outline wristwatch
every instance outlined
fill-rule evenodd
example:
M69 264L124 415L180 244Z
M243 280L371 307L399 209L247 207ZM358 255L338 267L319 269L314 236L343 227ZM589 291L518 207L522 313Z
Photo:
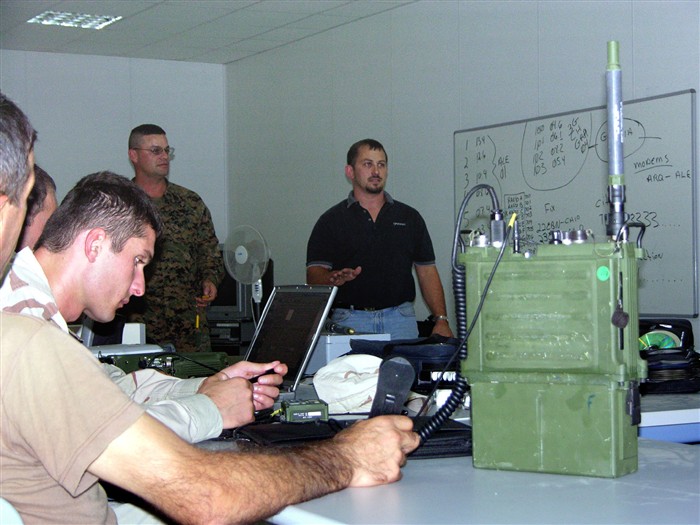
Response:
M436 322L442 320L443 320L449 323L449 319L447 316L443 315L439 315L437 316L433 316L433 320Z

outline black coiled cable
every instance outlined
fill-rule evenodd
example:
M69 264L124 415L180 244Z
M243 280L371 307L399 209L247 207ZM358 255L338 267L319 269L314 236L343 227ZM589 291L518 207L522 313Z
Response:
M465 209L472 196L481 189L488 191L492 201L493 210L501 210L494 190L490 185L480 184L471 189L464 198L457 216L453 240L452 261L452 273L458 337L460 341L457 354L460 363L468 357L467 342L468 334L472 327L467 328L466 299L466 271L464 266L457 263L458 248L460 243L461 224ZM420 443L423 444L452 415L462 401L468 389L467 380L461 374L461 364L457 366L456 378L450 396L430 420L423 425L417 432L420 438ZM502 256L507 240L507 235L495 267ZM481 307L481 303L472 323L473 327Z
M460 341L464 340L467 330L466 301L466 268L462 265L455 265L452 269L453 290L454 296L456 316L456 325L458 337Z

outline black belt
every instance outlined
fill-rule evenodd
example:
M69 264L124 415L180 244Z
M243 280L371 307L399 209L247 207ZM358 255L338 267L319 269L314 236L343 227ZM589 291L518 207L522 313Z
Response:
M341 304L336 304L335 303L334 308L348 309L352 310L367 311L375 311L384 309L385 308L380 308L368 306L361 306Z

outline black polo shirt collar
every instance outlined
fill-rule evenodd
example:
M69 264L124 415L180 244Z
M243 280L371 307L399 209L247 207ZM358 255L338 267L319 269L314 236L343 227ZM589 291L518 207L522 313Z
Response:
M359 201L355 198L354 193L352 190L349 193L347 200L347 208L350 208L353 204L358 203L359 205ZM388 192L384 191L384 195L386 203L390 205L394 203L394 200Z

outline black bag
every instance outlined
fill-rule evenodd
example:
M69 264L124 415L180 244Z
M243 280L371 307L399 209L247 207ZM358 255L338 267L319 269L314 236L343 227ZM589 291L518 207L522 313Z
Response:
M336 433L353 423L355 420L336 420L332 419L328 421L261 423L253 423L239 428L233 431L230 438L240 442L245 442L259 446L272 446L283 447L332 438ZM471 427L463 423L452 420L448 420L420 447L409 455L409 459L467 456L472 454ZM429 417L414 418L414 429L420 428Z
M695 352L692 326L689 321L682 319L670 319L666 320L640 320L639 325L640 354L648 363L648 379L640 385L640 394L670 394L693 393L700 391L700 354Z
M351 351L347 355L358 354L372 355L384 359L396 356L405 357L414 367L416 378L411 390L420 394L430 394L437 380L440 379L440 388L452 388L455 382L455 373L459 370L460 362L456 354L459 346L459 340L434 334L429 337L406 340L384 341L354 339L350 340ZM446 374L441 375L444 370Z
M472 430L471 426L465 424L454 420L448 419L425 443L409 455L409 459L439 458L469 456L472 454ZM414 419L414 428L419 429L422 424L418 421L429 418L422 416Z
M327 421L314 420L306 422L289 422L253 423L240 427L232 432L232 438L241 441L245 441L262 446L286 446L331 438L343 427L333 420Z

